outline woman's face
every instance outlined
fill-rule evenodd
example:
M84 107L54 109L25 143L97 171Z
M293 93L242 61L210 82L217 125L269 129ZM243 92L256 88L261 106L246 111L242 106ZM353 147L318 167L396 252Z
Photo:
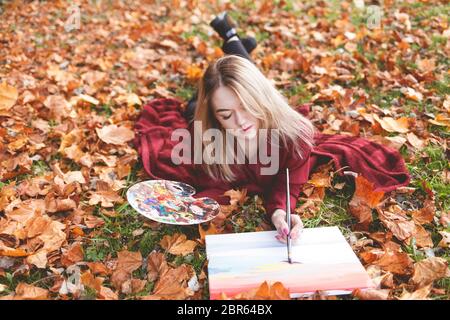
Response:
M224 129L229 129L231 134L239 138L253 139L257 136L258 126L258 120L247 111L245 110L236 94L232 90L224 86L220 86L212 95L213 112L217 120Z

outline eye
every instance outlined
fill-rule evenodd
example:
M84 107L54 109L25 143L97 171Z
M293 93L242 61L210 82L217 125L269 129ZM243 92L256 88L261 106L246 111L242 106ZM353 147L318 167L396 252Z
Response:
M230 118L231 116L231 114L225 117L221 117L225 120L226 120Z

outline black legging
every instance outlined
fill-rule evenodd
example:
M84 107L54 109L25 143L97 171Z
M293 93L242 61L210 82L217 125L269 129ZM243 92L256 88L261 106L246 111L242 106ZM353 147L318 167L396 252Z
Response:
M249 54L240 40L239 39L234 41L229 41L224 44L223 49L224 53L230 55L238 55L243 57L247 59L252 62L253 62ZM185 113L185 117L188 121L192 121L195 111L198 94L198 89L194 95L189 101Z

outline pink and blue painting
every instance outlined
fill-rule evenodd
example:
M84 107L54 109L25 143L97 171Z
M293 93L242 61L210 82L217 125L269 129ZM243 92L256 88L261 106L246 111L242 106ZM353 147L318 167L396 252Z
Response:
M304 296L319 291L331 295L347 294L357 288L368 288L373 287L372 281L361 263L337 227L305 228L298 242L292 244L292 252L293 264L287 261L287 246L275 239L276 231L269 231L232 234L206 235L205 239L208 262L208 270L210 299L220 299L221 293L225 293L229 297L256 288L265 281L272 282L280 281L290 292L292 298Z

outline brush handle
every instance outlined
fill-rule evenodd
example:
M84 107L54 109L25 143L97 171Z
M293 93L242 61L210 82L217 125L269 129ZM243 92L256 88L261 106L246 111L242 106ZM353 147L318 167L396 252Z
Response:
M291 262L291 234L290 236L291 230L291 219L290 198L289 177L289 170L290 169L286 168L286 179L287 183L286 190L286 216L287 224L289 232L287 236L287 248L288 260L290 264Z

